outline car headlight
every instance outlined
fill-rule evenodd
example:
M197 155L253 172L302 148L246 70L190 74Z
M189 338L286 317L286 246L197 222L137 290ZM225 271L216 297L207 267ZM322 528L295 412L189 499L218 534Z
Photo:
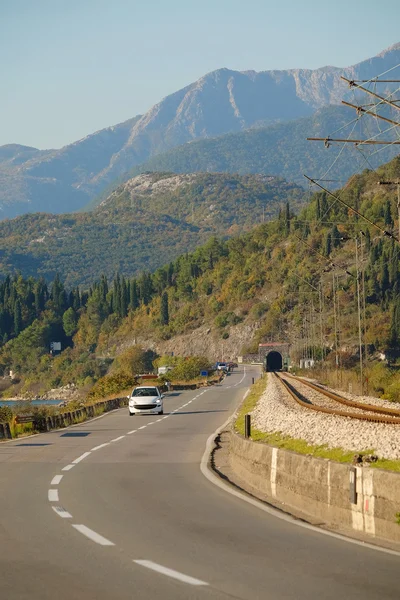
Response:
M134 401L133 400L129 400L129 406L134 406Z

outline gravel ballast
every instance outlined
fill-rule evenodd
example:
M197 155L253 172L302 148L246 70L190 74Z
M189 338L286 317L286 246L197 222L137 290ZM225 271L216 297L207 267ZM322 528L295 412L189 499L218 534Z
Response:
M400 425L391 425L361 421L348 418L316 413L295 403L277 380L269 375L266 389L252 413L253 426L258 430L268 433L279 432L290 437L304 440L313 445L325 445L330 448L340 448L353 452L371 451L379 457L389 459L400 459ZM366 402L373 404L387 404L375 398L362 398ZM348 394L341 394L349 398L360 401L359 397Z

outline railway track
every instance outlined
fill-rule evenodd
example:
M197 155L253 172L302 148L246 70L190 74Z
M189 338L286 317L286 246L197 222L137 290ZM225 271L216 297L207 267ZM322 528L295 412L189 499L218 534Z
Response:
M304 408L333 415L379 423L400 425L400 410L372 405L349 400L338 394L327 390L320 386L286 373L284 375L275 373L275 376L280 382L294 400ZM311 401L304 393L298 390L299 386L313 390L313 397ZM337 408L338 403L346 408L342 409Z

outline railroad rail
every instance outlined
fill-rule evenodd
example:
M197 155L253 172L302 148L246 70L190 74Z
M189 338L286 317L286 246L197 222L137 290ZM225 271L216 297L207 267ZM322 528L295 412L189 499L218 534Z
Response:
M333 415L379 423L400 425L400 411L398 410L385 407L378 407L373 405L360 403L355 401L349 400L333 392L331 392L319 386L286 373L285 376L305 386L310 388L333 401L357 410L361 412L354 412L341 410L318 405L303 399L301 393L292 385L275 372L274 375L280 382L294 400L303 407L315 411Z

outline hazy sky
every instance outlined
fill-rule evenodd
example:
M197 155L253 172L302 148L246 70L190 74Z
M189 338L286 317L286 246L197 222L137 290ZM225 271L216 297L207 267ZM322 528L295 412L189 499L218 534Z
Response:
M261 70L295 68L315 68L328 65L344 67L370 57L399 41L400 0L364 0L358 3L342 0L22 0L0 0L0 65L1 80L0 105L0 144L17 143L43 148L60 147L97 130L123 121L144 112L160 99L194 81L204 74L220 67Z

